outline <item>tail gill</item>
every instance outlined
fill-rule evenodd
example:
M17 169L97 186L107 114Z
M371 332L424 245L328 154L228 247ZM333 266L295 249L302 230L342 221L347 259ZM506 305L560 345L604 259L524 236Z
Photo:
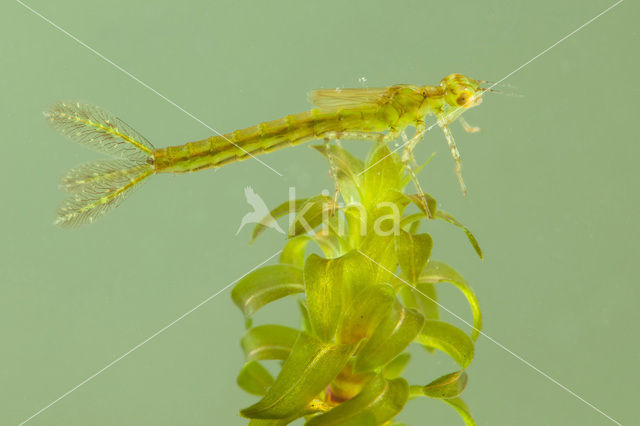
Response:
M52 106L45 114L48 121L54 129L73 140L118 159L91 162L73 169L62 177L60 186L71 195L59 207L55 223L63 227L74 227L92 222L110 210L116 207L148 177L154 173L153 158L154 147L142 136L117 117L95 106L78 102L64 102Z

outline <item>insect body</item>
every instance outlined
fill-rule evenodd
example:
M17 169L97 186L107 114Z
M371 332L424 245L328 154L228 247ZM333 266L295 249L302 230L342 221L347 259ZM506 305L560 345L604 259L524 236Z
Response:
M443 129L456 165L456 171L462 190L466 192L460 171L460 157L449 127L466 109L480 104L483 91L479 82L458 74L452 74L442 80L438 86L397 85L384 88L317 90L309 93L309 99L317 108L230 133L180 145L158 149L120 119L97 107L77 102L60 103L51 107L45 114L51 125L61 133L76 141L113 156L119 159L88 163L70 171L62 178L61 186L72 194L59 208L56 223L65 226L74 226L91 222L117 205L140 183L153 174L193 172L251 158L261 154L315 139L334 140L372 140L385 143L402 136L405 140L402 158L419 188L410 165L413 148L426 132L425 117L433 113ZM403 131L411 125L416 128L415 134L409 139ZM468 132L477 130L462 122Z

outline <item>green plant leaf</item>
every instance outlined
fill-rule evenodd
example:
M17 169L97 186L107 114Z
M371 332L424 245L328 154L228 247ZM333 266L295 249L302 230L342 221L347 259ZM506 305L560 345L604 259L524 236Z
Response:
M403 171L403 166L397 155L392 155L388 147L383 144L376 144L369 153L362 176L363 180L363 188L362 193L363 203L368 209L387 197L389 192L402 189L403 181L402 177Z
M276 220L283 216L288 214L293 213L299 209L307 200L305 197L301 199L297 199L292 202L290 201L286 201L270 211L269 215L266 216L254 227L250 241L251 243L262 233L268 228L268 224L274 219Z
M376 284L376 266L358 251L354 250L338 258L329 260L314 260L318 263L330 266L327 273L318 272L314 273L309 268L309 275L315 276L315 279L325 277L329 283L322 286L314 285L321 290L315 290L317 300L325 300L318 303L317 312L319 317L323 318L322 323L331 324L331 332L325 335L329 337L333 337L333 326L339 326L338 341L342 343L352 343L369 336L380 321L391 309L395 296L393 288L386 284ZM309 290L307 290L308 306L313 325L313 310ZM308 267L305 267L305 278L307 273ZM332 303L327 299L336 299Z
M280 373L264 397L257 403L240 411L241 415L248 418L258 418L269 419L286 418L303 410L316 395L323 391L344 366L352 355L356 345L340 345L325 343L306 333L302 332L294 345L290 355L284 363Z
M424 213L420 212L416 213L413 213L403 217L401 220L401 228L410 233L414 233L409 230L417 223L423 220L427 217Z
M369 285L356 288L342 310L338 334L338 341L342 343L354 343L370 336L376 328L382 319L386 317L390 311L395 300L395 292L392 286L385 284L376 284L372 282Z
M308 403L307 405L303 410L299 411L292 415L282 419L251 419L248 426L284 426L288 425L292 422L301 417L321 411L327 411L332 407L317 398Z
M452 398L450 399L441 399L441 400L455 409L458 413L465 423L465 426L477 426L471 415L471 413L468 407L464 402L464 401L459 398Z
M242 311L247 318L252 316L255 312L263 306L273 301L289 295L299 293L304 291L302 270L298 267L291 265L280 264L264 266L250 273L240 280L234 287L231 294L233 301Z
M420 277L419 281L425 285L444 282L448 282L456 286L465 296L471 308L473 316L473 327L471 335L474 342L477 338L482 328L482 316L478 301L473 291L463 278L451 267L443 262L435 261L430 261Z
M323 215L328 218L330 209L334 206L333 198L325 195L318 195L306 200L296 212L294 219L290 226L289 233L290 238L310 232L317 227L322 224L323 219Z
M429 283L421 283L419 282L413 287L405 285L400 289L399 293L405 307L416 309L421 312L425 319L435 320L439 319L439 306L437 302L437 294L434 285ZM435 349L426 345L425 348L428 352L433 352Z
M330 384L327 399L331 401L345 401L351 399L361 392L365 385L377 374L368 372L364 373L358 373L354 371L354 360L350 358L350 360Z
M383 194L378 195L376 199L376 204L368 206L366 212L368 223L367 233L373 233L377 235L395 235L399 234L400 230L402 215L407 206L409 205L410 201L402 192L393 190Z
M326 145L314 145L312 147L322 154L328 161L332 161L336 169L337 178L342 196L346 205L358 202L360 198L360 194L359 189L361 184L361 180L359 175L363 168L363 162L352 155L337 144L330 144L328 151ZM331 156L331 160L329 160L329 153Z
M388 363L401 353L416 337L421 331L423 327L425 319L418 311L411 309L407 309L399 303L397 301L391 314L387 316L383 320L360 350L356 358L355 371L360 372L371 371Z
M401 376L406 366L411 358L411 353L402 353L395 358L384 367L382 371L383 376L387 379L394 379Z
M316 230L312 236L314 240L323 251L326 257L333 258L338 257L345 252L349 251L350 247L348 241L348 237L346 234L345 223L343 215L343 211L336 209L333 213L329 211L326 212L326 216L323 220L325 221L320 228Z
M414 287L406 286L402 289L401 293L405 306L417 309L424 315L426 319L439 319L439 306L437 300L437 293L434 285L427 282L418 282Z
M262 395L266 394L269 387L273 384L274 380L270 373L257 361L250 361L243 366L237 378L237 382L240 387L247 392L256 395Z
M454 326L445 322L434 320L426 320L422 333L418 336L416 340L423 345L435 348L444 352L450 356L464 369L469 365L473 358L474 352L474 344L468 335L461 330Z
M480 259L483 259L483 254L478 242L474 236L467 227L460 222L448 213L441 210L437 210L435 214L436 218L443 220L458 227L463 230L472 246Z
M306 303L306 299L301 298L299 299L298 300L298 306L301 313L302 319L302 324L303 330L309 333L313 333L313 329L311 323L308 310Z
M409 393L408 383L403 379L386 380L380 374L373 377L357 396L344 402L327 412L311 418L305 425L310 426L338 425L347 426L380 425L391 419L399 413L406 403Z
M394 242L396 236L392 235L378 235L375 233L369 233L363 240L358 252L362 258L368 262L375 272L375 276L374 281L388 283L395 287L403 286L403 282L394 274L398 264L397 253Z
M285 426L287 425L297 418L302 416L292 417L294 418L280 419L251 419L248 426Z
M437 201L430 194L424 193L424 195L429 211L429 213L425 210L423 202L421 198L418 194L404 194L407 198L419 208L421 212L425 215L424 218L428 218L429 217L434 218L436 214L437 210Z
M294 265L300 268L302 268L304 264L306 248L309 242L313 240L310 236L305 235L301 235L288 240L280 256L280 263Z
M362 204L352 204L344 207L343 211L347 226L347 240L350 247L360 247L360 240L367 234L367 213Z
M419 230L420 224L422 222L413 222L407 231L412 234L417 234Z
M310 322L315 333L322 341L331 341L335 334L341 314L342 306L341 281L342 271L342 262L341 258L333 259L325 259L313 254L306 259L304 270L304 283Z
M410 393L413 396L421 395L437 399L448 399L458 397L464 390L467 384L468 377L465 371L458 371L443 376L424 386L411 386Z
M297 330L289 327L278 325L260 325L246 331L241 339L241 346L244 352L247 361L275 359L276 360L283 360L287 359L294 344L297 339L300 332Z
M432 250L433 242L431 236L425 233L421 234L411 234L403 230L396 238L396 246L398 259L401 270L410 284L415 285L420 275L428 261Z

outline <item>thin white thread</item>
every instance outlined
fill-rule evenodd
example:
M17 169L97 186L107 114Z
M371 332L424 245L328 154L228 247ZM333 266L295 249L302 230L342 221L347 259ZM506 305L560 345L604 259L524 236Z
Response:
M88 382L155 337L212 299L248 274L280 253L282 251L278 252L236 280L232 282L184 314L107 365L25 420L19 424L23 425L83 385ZM249 155L279 175L281 174L225 137L220 133L130 73L48 19L20 0L15 0L20 4L89 50L168 102L172 105L242 150ZM482 335L519 360L610 420L619 425L621 424L562 384L501 344L483 332L476 329ZM609 11L623 2L623 0L618 1L553 44L490 86L486 91L494 87L532 62ZM429 297L420 292L424 296L431 300L443 309L469 326L475 328L459 316ZM363 253L357 250L364 256L392 274L409 286L407 282ZM384 159L386 156L358 174L359 176ZM388 156L405 146L406 142L391 152ZM435 123L426 129L425 133L429 131L439 123ZM462 108L458 107L448 114L452 114Z
M122 72L175 107L210 130L226 140L239 149L277 174L282 177L283 175L279 172L235 143L188 111L183 108L170 99L153 88L99 52L62 28L20 0L15 0L20 4L27 9L78 43L89 50L96 55Z
M490 86L486 89L483 90L481 96L486 96L488 91L520 70L549 51L562 42L590 24L597 19L623 2L625 0L619 0L601 12L548 47L542 51ZM361 175L389 156L393 154L404 147L409 142L405 142L385 156L380 159L370 166L360 172L357 176ZM453 114L463 108L459 106L447 114L448 116ZM437 122L427 128L424 133L428 132L439 123ZM477 93L470 99L473 100L478 97Z
M357 249L359 253L378 266L396 277L406 285L415 290L447 312L498 346L525 364L544 377L564 390L590 407L602 415L618 425L622 426L620 423L570 389L517 354L493 338L471 324L467 321L432 298L418 290L405 280L374 260L364 253Z
M195 306L139 343L129 350L121 355L99 370L94 373L78 384L73 387L63 394L20 423L19 426L23 425L31 420L79 388L93 379L97 376L111 367L130 354L135 351L154 338L159 335L178 322L183 319L208 302L223 292L237 282L281 253L283 251L280 250L253 268L243 275L230 283Z

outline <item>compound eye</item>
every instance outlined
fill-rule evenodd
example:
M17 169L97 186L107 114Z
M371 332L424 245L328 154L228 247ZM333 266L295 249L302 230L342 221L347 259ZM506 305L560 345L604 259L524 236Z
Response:
M456 99L457 104L461 107L469 106L471 105L467 105L471 100L473 96L470 91L466 90L465 90L460 93Z

